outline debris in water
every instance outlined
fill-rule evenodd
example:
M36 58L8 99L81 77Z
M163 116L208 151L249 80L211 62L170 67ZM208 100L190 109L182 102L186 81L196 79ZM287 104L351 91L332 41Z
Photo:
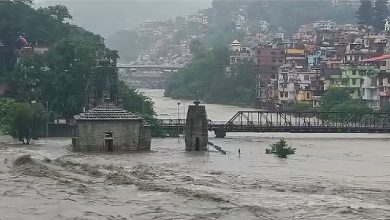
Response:
M14 162L14 164L13 162L14 166L20 166L25 164L29 164L33 163L33 161L31 157L31 155L25 155L18 157Z
M208 142L209 145L213 147L220 152L225 155L226 155L226 151L224 150L219 146L211 142Z

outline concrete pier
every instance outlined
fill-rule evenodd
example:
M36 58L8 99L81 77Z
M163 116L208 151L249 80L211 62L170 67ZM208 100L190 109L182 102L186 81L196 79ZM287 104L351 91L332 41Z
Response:
M186 123L185 136L185 151L207 151L208 137L208 123L206 111L205 106L201 106L199 101L194 101L194 105L190 105L188 108Z
M215 129L214 132L216 138L225 138L226 137L226 133L224 129L223 128L221 129Z

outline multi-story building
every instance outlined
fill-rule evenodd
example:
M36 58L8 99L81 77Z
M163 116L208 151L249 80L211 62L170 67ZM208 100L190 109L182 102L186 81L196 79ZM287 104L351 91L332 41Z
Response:
M276 77L278 72L279 67L284 64L285 60L285 50L283 45L275 45L269 44L254 49L254 62L256 66L257 70L257 78L256 76L257 84L257 104L259 108L263 108L270 109L275 106L275 100L274 91L276 87L275 82Z
M231 54L229 58L230 60L230 66L233 66L250 62L253 60L251 49L247 47L241 45L241 44L238 40L234 40L230 45L230 48Z
M341 75L333 75L331 76L331 80L330 87L346 88L349 90L351 98L354 99L360 99L361 95L361 89L360 89L363 82L363 73L359 71L358 67L357 65L349 64L345 64L341 66Z
M388 101L390 97L390 88L388 88L388 78L386 72L386 59L390 59L390 55L382 55L382 56L365 59L355 64L343 64L341 67L342 75L331 75L331 83L330 87L347 88L350 93L351 98L361 100L365 102L367 106L373 109L379 109L382 103L384 103Z
M365 78L364 84L362 87L362 98L367 104L371 108L377 109L384 105L390 103L390 82L389 80L390 76L389 67L390 59L390 55L382 55L382 56L371 58L364 61L365 66L360 68L365 68Z
M323 83L324 80L322 75L322 70L318 69L305 69L300 66L296 66L291 63L287 63L279 68L278 75L278 99L281 105L286 105L296 103L309 103L314 106L318 106L319 100L319 96L322 92L324 88Z

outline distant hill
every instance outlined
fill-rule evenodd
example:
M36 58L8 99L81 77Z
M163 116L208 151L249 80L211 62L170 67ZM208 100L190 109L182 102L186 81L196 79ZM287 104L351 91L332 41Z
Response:
M119 0L112 1L100 0L35 0L36 7L43 7L49 5L62 4L67 6L73 16L73 22L78 25L83 27L93 32L98 33L106 37L110 36L115 32L122 29L131 28L147 20L166 20L175 18L177 16L187 16L201 9L207 8L211 7L212 0Z

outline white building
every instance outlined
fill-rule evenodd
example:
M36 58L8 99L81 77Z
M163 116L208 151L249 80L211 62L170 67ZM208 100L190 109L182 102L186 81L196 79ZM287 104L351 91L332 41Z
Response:
M390 17L389 17L385 19L385 30L386 32L390 32Z
M369 108L375 109L379 109L380 105L380 98L378 92L377 82L377 78L373 76L363 76L363 83L361 87L362 100L364 101Z

